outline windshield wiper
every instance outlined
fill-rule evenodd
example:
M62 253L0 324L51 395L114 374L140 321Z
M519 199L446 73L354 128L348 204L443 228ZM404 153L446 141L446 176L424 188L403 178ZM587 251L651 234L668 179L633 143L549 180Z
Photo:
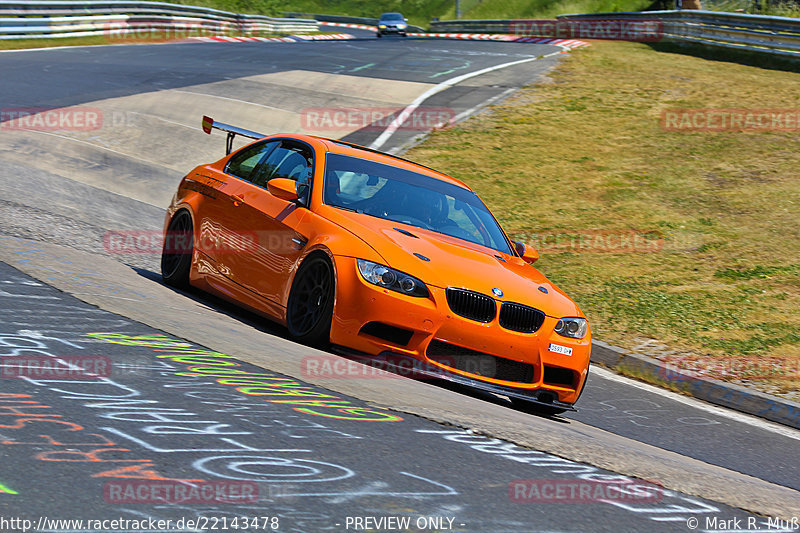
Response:
M359 209L352 208L344 206L334 204L330 204L334 207L348 211L353 212L355 212L359 214L366 214L363 210Z

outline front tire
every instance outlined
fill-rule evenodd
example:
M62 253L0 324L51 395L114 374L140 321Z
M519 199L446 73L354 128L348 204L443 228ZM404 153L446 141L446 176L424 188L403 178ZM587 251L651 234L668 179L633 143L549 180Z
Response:
M383 36L381 32L380 31L376 33L376 37L378 38L382 38Z
M295 341L312 346L323 347L329 344L335 293L335 282L333 269L326 255L316 254L303 261L294 279L287 304L287 326L290 335Z
M190 282L190 272L193 249L193 224L191 215L187 211L181 210L173 217L168 226L164 240L161 259L161 272L164 283L173 287L181 289L188 289Z

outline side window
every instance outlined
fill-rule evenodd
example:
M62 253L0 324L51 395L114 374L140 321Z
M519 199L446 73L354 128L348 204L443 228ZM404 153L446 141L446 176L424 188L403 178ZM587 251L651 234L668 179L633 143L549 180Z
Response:
M270 153L268 158L261 164L254 174L253 183L265 187L267 182L275 178L284 178L304 182L309 180L312 164L311 150L304 146L285 142L280 146Z
M252 181L251 176L254 169L263 159L267 157L270 153L279 143L279 141L273 141L255 144L240 151L231 158L226 166L225 172L243 179Z

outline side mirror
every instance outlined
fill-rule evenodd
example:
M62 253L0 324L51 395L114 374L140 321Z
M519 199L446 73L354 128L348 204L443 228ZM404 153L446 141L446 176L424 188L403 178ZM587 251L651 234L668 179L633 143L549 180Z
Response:
M512 241L514 246L515 250L522 259L526 262L530 264L534 263L539 259L539 255L536 249L531 246L528 246L523 243L516 241Z
M408 22L408 19L406 18L403 19L405 20L403 21Z
M295 188L298 199L297 200L299 204L307 208L309 204L310 191L311 192L310 184L306 182L301 182L297 181Z
M278 198L289 201L295 201L298 199L298 195L295 181L287 178L275 178L267 182L267 188L270 193Z

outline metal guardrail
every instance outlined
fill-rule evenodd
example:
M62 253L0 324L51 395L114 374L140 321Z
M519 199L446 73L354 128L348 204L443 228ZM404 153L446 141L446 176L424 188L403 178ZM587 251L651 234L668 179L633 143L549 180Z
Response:
M458 19L460 20L436 21L430 22L430 31L433 33L500 33L505 34L512 33L511 29L515 20L499 19L488 19L476 20Z
M290 18L301 18L314 19L321 22L356 24L360 24L372 26L377 26L379 18L360 17L333 15L306 13L288 12L284 12L283 15Z
M658 22L659 39L641 39L644 40L664 40L674 42L702 44L711 46L766 53L800 59L800 19L796 18L694 10L672 10L666 11L603 13L564 15L556 17L565 33L551 36L557 38L589 39L598 37L589 30L582 34L579 21ZM528 19L511 20L460 20L431 22L431 32L497 33L525 34L525 28L532 28L536 21ZM570 31L570 22L575 22L574 28ZM647 30L652 32L652 26Z
M157 32L217 34L273 32L307 33L318 31L319 22L311 19L290 19L240 14L195 6L145 1L58 1L34 0L25 2L0 0L0 39L79 37L102 35L116 36Z
M360 24L370 26L377 26L379 18L357 17L319 14L288 12L284 12L284 17L300 17L313 19L322 22L345 24ZM421 27L409 24L408 28L410 32L419 33L423 33L427 30Z
M661 11L586 15L568 15L558 16L559 20L584 20L592 18L606 18L611 17L628 20L655 19L662 21L664 38L668 41L701 44L726 48L768 53L800 59L800 19L796 18L694 10Z

